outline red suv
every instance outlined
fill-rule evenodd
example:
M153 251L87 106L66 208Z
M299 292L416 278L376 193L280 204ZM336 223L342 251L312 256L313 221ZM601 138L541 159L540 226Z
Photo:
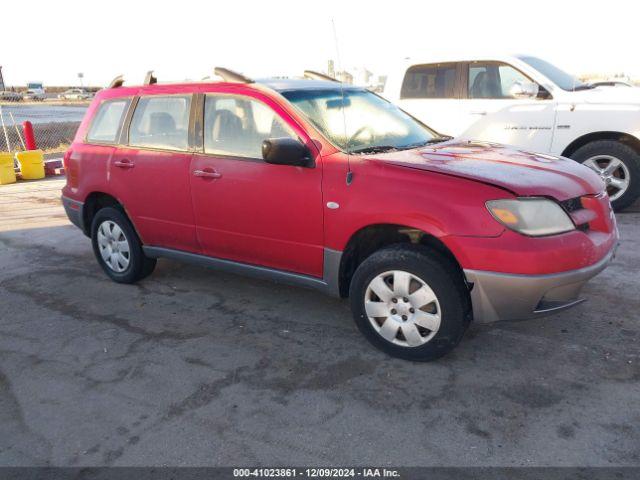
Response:
M581 286L609 263L619 240L615 220L602 180L590 169L567 159L521 151L495 144L463 142L442 136L382 98L362 88L314 79L253 81L223 69L224 82L154 85L153 77L142 86L124 87L119 80L96 96L65 159L67 179L62 198L68 217L91 238L96 258L107 275L120 283L134 283L150 274L160 256L318 289L336 296L349 297L356 325L373 344L394 356L425 361L441 356L456 347L469 323L535 317L577 305Z

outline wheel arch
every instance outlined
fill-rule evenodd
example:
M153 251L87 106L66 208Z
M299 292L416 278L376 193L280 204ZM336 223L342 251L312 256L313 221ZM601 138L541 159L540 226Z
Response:
M464 280L464 275L460 264L451 251L440 238L422 229L400 224L390 223L377 223L362 227L351 235L341 256L338 277L339 295L344 298L348 297L351 280L358 266L373 253L388 246L402 243L419 245L438 253L455 268Z
M640 154L640 139L627 133L612 131L600 131L598 132L592 132L581 136L574 140L565 148L561 154L562 156L570 158L578 149L585 145L594 141L603 140L611 140L620 142L628 145Z
M107 193L100 191L92 191L86 198L83 207L83 231L86 236L91 237L91 226L94 216L101 208L108 207L116 207L121 209L126 216L126 213L123 206L117 198Z

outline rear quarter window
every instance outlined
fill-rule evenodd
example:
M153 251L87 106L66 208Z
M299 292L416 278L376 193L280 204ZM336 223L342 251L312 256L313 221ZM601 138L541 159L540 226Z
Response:
M129 105L130 99L116 99L112 100L106 100L101 103L89 129L86 139L90 142L101 143L116 143L118 140L118 135Z

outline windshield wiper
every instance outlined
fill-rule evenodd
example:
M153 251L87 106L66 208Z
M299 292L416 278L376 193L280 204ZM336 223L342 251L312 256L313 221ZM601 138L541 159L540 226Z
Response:
M423 142L419 142L400 147L397 148L404 149L410 149L417 148L433 144L444 142L453 139L453 137L449 136L441 136Z
M385 152L391 150L397 149L398 147L391 145L377 145L373 146L364 147L359 149L352 150L349 152L353 154L370 153L380 153Z
M588 90L596 88L594 85L590 84L582 84L574 87L573 90L574 91Z

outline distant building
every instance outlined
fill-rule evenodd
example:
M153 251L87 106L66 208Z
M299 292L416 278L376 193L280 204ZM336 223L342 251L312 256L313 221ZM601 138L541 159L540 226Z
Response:
M335 79L335 70L334 61L330 59L329 61L328 59L328 68L327 72L330 77L334 77Z
M353 75L353 83L357 85L364 86L368 86L371 84L371 80L373 75L373 73L363 67L355 68L355 72Z
M336 73L335 78L339 80L344 83L351 84L353 84L353 75L347 71L340 71Z

